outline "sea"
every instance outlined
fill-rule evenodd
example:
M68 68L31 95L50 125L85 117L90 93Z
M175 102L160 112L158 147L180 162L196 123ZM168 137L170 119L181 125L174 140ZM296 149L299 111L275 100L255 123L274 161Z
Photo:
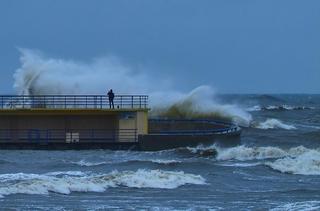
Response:
M252 120L249 126L242 127L241 144L227 148L218 145L190 147L154 152L98 150L78 151L46 151L0 150L0 210L156 210L284 210L320 210L320 95L259 95L219 95L219 102L225 104L235 104L252 115Z

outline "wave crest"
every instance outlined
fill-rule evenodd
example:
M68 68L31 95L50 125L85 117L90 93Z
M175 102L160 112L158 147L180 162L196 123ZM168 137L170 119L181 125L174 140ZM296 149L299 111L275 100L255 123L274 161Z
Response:
M277 119L271 118L270 118L265 121L260 123L253 127L260 129L282 129L289 130L298 129L295 126L283 123L283 122Z
M250 147L242 145L240 146L229 148L221 148L215 145L207 147L200 146L195 148L189 148L190 152L198 154L204 154L208 152L214 152L215 160L220 161L243 161L264 160L268 159L273 161L258 162L260 163L254 165L258 165L262 164L267 166L277 171L284 173L298 174L305 175L320 175L320 149L309 149L305 147L301 146L295 147L288 149L280 149L282 148L267 146L269 147ZM245 165L240 164L240 166L246 166L250 167L251 165L243 164ZM239 166L239 164L228 165L233 166Z
M316 150L307 150L307 151L295 157L294 156L290 156L279 159L273 162L268 162L265 164L275 170L279 171L283 173L297 174L304 175L320 175L320 152Z
M86 173L76 172L54 172L46 174L26 174L22 173L14 174L4 174L0 175L0 180L1 184L0 189L0 196L15 194L47 194L50 192L65 194L69 194L72 192L102 192L111 187L119 187L123 186L133 188L149 188L174 189L187 184L191 184L202 185L206 184L205 179L199 175L189 174L179 171L146 170L142 169L135 171L124 171L122 172L114 171L108 174L96 175L91 175Z
M161 164L168 165L181 163L182 161L175 160L159 159L131 159L133 160L127 159L129 160L124 160L116 161L112 162L112 161L107 162L105 161L95 162L83 160L77 161L72 161L64 162L68 163L84 167L89 167L105 165L109 164L120 163L139 162L149 162L157 164Z
M303 106L293 106L284 104L282 105L274 105L264 106L256 105L252 107L246 109L246 111L282 111L299 110L310 110L315 109L315 107Z

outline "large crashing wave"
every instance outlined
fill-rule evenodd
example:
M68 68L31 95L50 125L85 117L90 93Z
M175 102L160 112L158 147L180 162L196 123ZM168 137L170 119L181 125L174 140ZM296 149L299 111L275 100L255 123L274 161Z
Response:
M94 60L89 63L84 63L68 60L48 58L44 56L41 52L27 49L20 49L21 55L20 59L22 64L20 68L16 70L14 77L15 81L14 86L18 94L33 95L62 94L105 94L109 88L113 88L119 94L148 94L150 97L150 104L152 108L151 114L173 117L182 117L186 118L203 117L217 117L226 118L243 125L248 126L251 119L251 115L235 105L223 105L217 102L212 88L208 86L201 86L193 90L189 93L184 93L179 91L175 91L167 80L152 77L151 75L131 68L125 65L114 57L107 57Z
M188 148L190 152L196 154L204 156L210 155L214 157L218 161L255 161L254 165L264 165L269 167L277 171L284 173L296 174L305 175L320 175L320 149L311 149L301 146L288 149L282 149L278 147L273 147L269 146L265 147L250 147L242 145L240 146L228 148L222 148L215 145L206 147L200 146L193 148ZM246 164L240 163L236 163L231 166L245 166L250 167L252 163ZM259 161L259 163L255 162Z
M143 170L145 169L140 169L136 171L125 171L121 172L115 171L107 174L91 175L84 172L53 172L45 174L28 174L24 173L8 174L0 174L0 198L6 195L19 194L48 194L49 192L53 192L63 194L69 194L72 192L103 192L109 188L123 187L136 188L149 188L174 189L187 184L202 185L206 184L205 179L199 175L188 174L181 171Z

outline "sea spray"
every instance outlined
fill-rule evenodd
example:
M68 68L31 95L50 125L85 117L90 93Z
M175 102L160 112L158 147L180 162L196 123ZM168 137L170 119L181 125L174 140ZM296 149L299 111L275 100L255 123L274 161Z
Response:
M153 115L169 117L178 118L218 118L223 119L230 120L244 126L248 126L252 118L250 114L241 109L235 105L221 104L216 101L214 90L209 86L200 86L193 90L189 93L180 95L176 100L167 105L161 107L154 105L153 111Z
M218 103L212 88L208 86L200 86L189 93L184 93L173 89L168 80L164 79L155 78L148 74L141 71L135 70L124 64L118 59L114 57L108 57L96 59L89 63L84 63L68 60L49 58L43 55L41 52L28 49L20 49L21 55L20 60L22 64L20 68L15 71L14 78L15 81L14 86L18 94L33 95L62 94L87 94L89 93L104 94L108 88L113 88L117 94L134 94L145 93L150 96L151 114L158 115L168 115L169 117L198 118L217 117L233 121L244 126L248 126L251 120L251 115L235 105L225 105Z
M46 57L41 52L28 49L20 49L21 55L20 59L21 63L21 67L17 69L14 75L14 88L17 90L18 94L39 94L87 94L89 93L104 94L108 88L115 88L119 93L130 94L144 92L149 92L149 87L155 82L145 74L133 70L114 57L108 57L96 59L89 63L83 63L70 60L56 59ZM166 87L158 87L162 90ZM160 84L163 84L161 80Z

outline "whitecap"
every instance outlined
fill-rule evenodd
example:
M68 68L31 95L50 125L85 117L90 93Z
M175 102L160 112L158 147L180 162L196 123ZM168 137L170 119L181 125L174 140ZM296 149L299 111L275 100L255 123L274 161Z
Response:
M251 160L258 160L272 158L276 158L283 157L288 154L283 150L277 147L249 147L242 145L240 146L229 148L217 148L218 153L216 159L219 160L238 160L242 161Z
M228 163L218 164L219 166L234 167L246 168L247 167L252 167L257 166L262 164L258 162L254 163Z
M296 127L292 125L286 124L281 121L277 119L271 118L267 119L266 121L262 122L255 126L255 128L262 129L284 129L289 130L296 129Z
M116 187L145 188L174 189L187 184L203 185L207 183L204 178L199 175L189 174L182 171L173 171L151 170L140 169L136 171L122 171L124 172L113 171L107 174L85 175L77 174L77 176L67 174L71 173L63 173L63 177L58 177L56 172L54 173L40 174L26 174L24 173L0 175L0 196L15 194L49 194L49 192L53 192L63 194L69 194L72 192L102 192L111 187ZM61 172L58 172L58 176L62 174Z
M306 150L306 151L298 153L294 152L289 156L279 159L276 160L272 162L268 162L265 164L275 170L279 171L283 173L297 174L304 175L320 175L320 152L317 150Z
M96 166L108 164L108 162L92 162L84 160L79 160L81 161L70 161L69 163L81 166L87 167Z
M183 161L173 160L169 160L155 159L156 160L151 160L151 162L159 164L175 164L180 163Z
M256 105L251 107L250 107L245 110L249 112L256 111L261 111L262 109L260 105Z

